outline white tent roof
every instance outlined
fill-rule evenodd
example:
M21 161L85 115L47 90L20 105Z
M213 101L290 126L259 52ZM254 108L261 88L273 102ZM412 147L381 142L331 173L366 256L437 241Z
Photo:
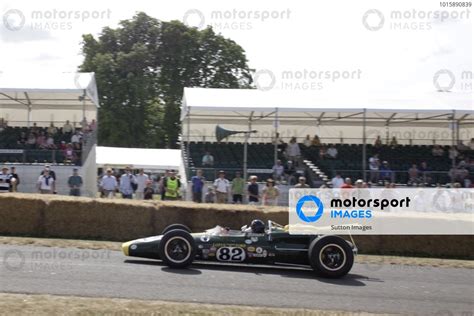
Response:
M31 109L31 121L36 122L65 121L65 120L76 121L82 121L84 110L88 121L96 118L96 113L99 106L98 95L94 73L62 73L58 74L40 73L0 73L0 117L6 118L12 126L17 122L24 122L28 120L28 109ZM45 125L40 123L37 125Z
M130 166L134 168L141 168L155 170L161 170L172 169L179 170L181 165L182 158L181 157L181 150L177 149L154 149L132 148L106 147L98 146L96 150L96 162L98 167L121 167Z
M316 120L320 125L362 125L363 112L366 111L367 124L382 125L388 123L409 126L417 126L421 124L436 124L440 122L445 123L455 112L455 117L465 123L474 123L474 110L472 94L468 93L436 92L414 95L407 95L402 93L384 94L365 94L358 92L342 92L338 95L317 92L267 91L252 89L227 89L185 88L182 105L182 119L189 117L192 124L201 124L222 123L246 125L251 114L262 123L266 120L272 122L275 118L275 112L278 111L278 118L280 122L292 123L296 125L305 124L314 125Z

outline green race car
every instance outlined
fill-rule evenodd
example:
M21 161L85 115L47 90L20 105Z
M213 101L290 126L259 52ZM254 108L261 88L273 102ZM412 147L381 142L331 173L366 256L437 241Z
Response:
M200 233L192 233L188 227L180 224L174 224L169 226L163 231L162 235L134 240L122 244L122 250L126 256L138 257L162 260L168 266L174 268L186 268L195 261L211 261L225 263L259 264L289 266L300 266L311 267L318 276L335 278L344 276L351 270L357 250L354 243L333 235L291 235L285 227L269 220L267 226L261 220L254 220L249 227L245 226L240 230L232 230L228 228L218 226Z

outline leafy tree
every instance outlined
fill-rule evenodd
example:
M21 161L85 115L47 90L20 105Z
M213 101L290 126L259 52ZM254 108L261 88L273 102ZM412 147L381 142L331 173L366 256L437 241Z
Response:
M109 146L136 147L177 147L180 130L180 106L184 87L243 88L251 87L252 80L244 50L236 43L217 34L209 27L203 30L188 27L179 21L163 22L139 12L130 20L121 21L117 29L105 27L97 39L90 34L83 35L82 52L85 58L79 69L86 72L95 72L100 97L99 124L99 144Z

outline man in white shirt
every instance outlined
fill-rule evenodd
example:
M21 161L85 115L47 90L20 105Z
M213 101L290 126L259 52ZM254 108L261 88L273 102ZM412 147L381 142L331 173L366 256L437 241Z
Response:
M131 171L130 167L126 167L125 172L121 177L120 180L120 191L122 194L122 198L127 199L132 199L134 190L132 184L136 184L136 180Z
M341 188L344 183L344 181L341 176L340 174L336 174L336 175L331 181L332 187L335 188Z
M112 174L112 169L108 168L106 172L106 175L103 176L100 185L101 189L103 193L106 198L114 198L115 196L115 192L117 188L117 182L116 178Z
M327 151L326 155L327 155L328 158L335 159L337 158L338 152L336 148L332 145L331 145Z
M68 119L64 125L63 126L63 130L62 128L63 133L67 133L69 134L73 132L73 127L70 123Z
M76 131L76 132L71 138L71 143L80 143L82 137L81 136L79 132L80 131Z
M0 193L8 193L10 189L12 176L11 178L11 176L8 172L9 169L7 167L3 167L2 170L2 172L0 174Z
M214 157L208 152L206 152L202 159L202 166L208 166L212 167L214 164Z
M147 174L144 174L144 170L142 169L140 169L138 174L135 177L137 186L136 193L136 199L141 200L145 199L144 198L144 192L149 178Z
M50 169L45 169L38 179L37 185L38 191L39 193L44 194L51 194L55 192L55 181L53 177L50 173Z
M216 193L216 197L217 203L227 203L228 198L228 194L230 186L230 182L225 178L225 173L222 169L220 172L219 170L219 176L214 182L214 186Z
M278 181L279 181L282 179L284 172L284 167L281 161L282 160L277 160L275 165L274 165L272 169L273 171L274 179Z

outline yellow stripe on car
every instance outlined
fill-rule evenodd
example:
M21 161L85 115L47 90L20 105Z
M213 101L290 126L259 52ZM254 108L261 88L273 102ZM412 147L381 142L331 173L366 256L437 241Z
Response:
M127 256L129 256L129 247L131 244L131 242L126 242L122 244L122 249L123 253Z

